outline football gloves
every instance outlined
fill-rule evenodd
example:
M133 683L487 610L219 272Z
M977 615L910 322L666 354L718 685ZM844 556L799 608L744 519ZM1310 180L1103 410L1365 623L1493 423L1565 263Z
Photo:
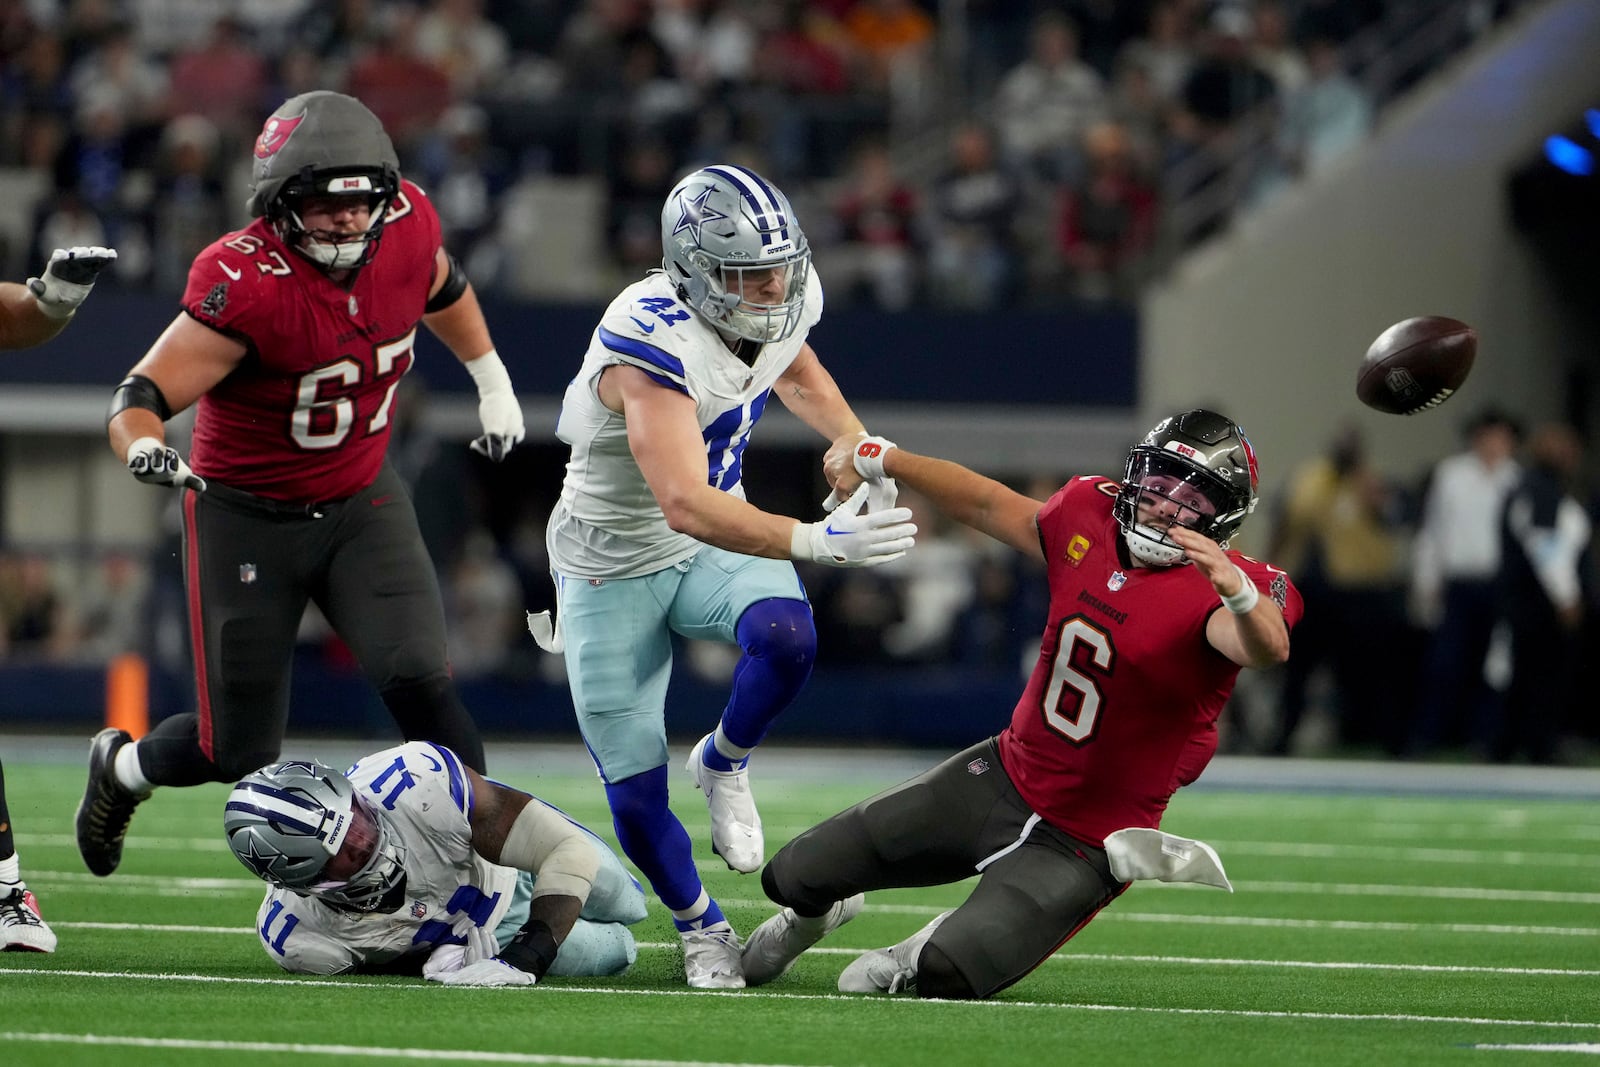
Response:
M864 482L848 499L833 510L826 519L818 522L797 524L791 537L791 558L842 567L877 566L902 557L913 545L917 528L911 521L912 513L909 508L894 507L862 514L871 486Z
M146 436L136 440L129 446L126 463L128 470L139 480L148 484L189 488L203 492L207 487L204 479L192 472L177 451L154 437Z
M87 297L99 273L118 258L115 249L98 246L77 246L54 250L41 277L28 278L26 284L33 293L40 309L48 318L59 320L70 318Z
M466 945L443 945L433 950L423 968L423 978L448 986L465 987L489 987L530 986L536 984L536 975L519 969L495 955L500 950L492 930L476 926L468 931Z
M465 364L477 387L480 399L479 416L484 433L471 443L471 449L495 462L501 461L525 436L525 425L522 410L505 367L494 350Z
M852 463L856 471L870 487L867 500L867 510L872 512L895 507L898 495L898 488L895 480L886 476L883 464L883 456L891 449L897 447L895 443L881 437L863 434L856 445L852 457ZM838 506L839 498L836 492L830 492L823 504L824 509L830 511Z

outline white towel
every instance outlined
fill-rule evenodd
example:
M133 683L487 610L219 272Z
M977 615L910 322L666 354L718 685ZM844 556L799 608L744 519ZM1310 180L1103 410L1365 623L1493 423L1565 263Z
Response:
M1193 882L1233 891L1217 853L1206 843L1181 837L1151 828L1133 827L1116 831L1106 837L1104 844L1113 876L1122 882L1150 879L1172 882Z

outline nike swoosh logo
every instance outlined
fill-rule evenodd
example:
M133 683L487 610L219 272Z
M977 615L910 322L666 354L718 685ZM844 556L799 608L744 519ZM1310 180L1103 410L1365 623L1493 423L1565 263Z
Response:
M836 536L843 535L851 531L843 530L836 530L829 524L825 529L825 535Z
M238 270L231 267L221 260L216 261L226 275L234 280L238 280L242 277L242 273Z
M385 505L393 499L392 495L385 494L371 499L370 504L374 507L380 507Z
M654 324L647 325L636 317L630 316L630 317L634 323L647 333L653 333L655 326Z

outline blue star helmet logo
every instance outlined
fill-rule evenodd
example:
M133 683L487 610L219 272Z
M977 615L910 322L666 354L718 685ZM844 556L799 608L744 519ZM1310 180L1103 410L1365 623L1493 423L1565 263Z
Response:
M277 873L277 867L284 857L278 850L267 846L263 848L254 835L250 835L246 840L243 848L235 850L240 860L259 877L277 884L283 884Z
M686 229L690 231L693 239L697 245L702 243L702 229L705 224L719 220L726 220L728 216L709 206L706 201L715 190L715 186L708 186L692 199L680 194L681 214L673 230L674 236Z

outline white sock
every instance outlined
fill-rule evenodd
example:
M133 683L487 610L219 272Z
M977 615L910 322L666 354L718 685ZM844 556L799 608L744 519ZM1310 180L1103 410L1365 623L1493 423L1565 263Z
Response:
M0 883L21 883L19 860L17 854L13 853L10 857L0 860Z
M136 749L137 742L123 745L114 759L113 774L118 783L136 795L141 797L147 795L153 790L154 786L143 774L138 761Z
M671 914L676 919L683 922L692 922L701 918L710 907L710 897L703 887L698 899L689 908L682 910L672 910Z
M745 761L754 750L750 748L742 748L729 741L720 723L713 737L713 743L716 751L736 765Z

